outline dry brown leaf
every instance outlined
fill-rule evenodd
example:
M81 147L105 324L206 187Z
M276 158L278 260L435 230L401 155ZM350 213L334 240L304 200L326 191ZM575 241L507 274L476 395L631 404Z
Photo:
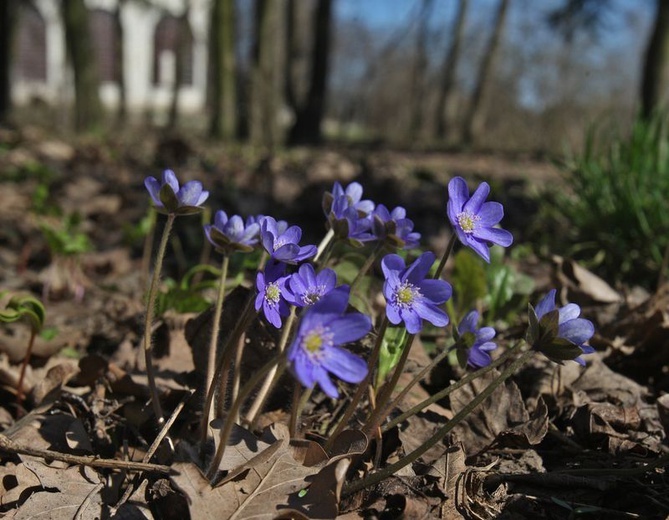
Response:
M37 476L42 487L39 492L35 492L17 509L11 511L6 518L16 519L45 518L56 520L77 518L83 520L96 520L103 517L103 501L101 492L104 487L97 472L86 466L74 466L66 469L52 467L34 459L25 461L24 465ZM44 516L46 511L49 516Z
M530 415L524 403L521 393L514 382L509 380L497 388L489 397L467 416L454 430L471 455L493 446L520 448L538 444L546 434L548 427L547 409L543 401L539 399L536 410ZM466 406L491 383L499 377L499 372L493 370L455 391L451 396L451 407L455 413Z

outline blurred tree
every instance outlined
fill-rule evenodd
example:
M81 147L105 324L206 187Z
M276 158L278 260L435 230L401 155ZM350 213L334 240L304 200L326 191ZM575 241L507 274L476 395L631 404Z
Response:
M411 102L411 111L407 137L410 143L415 142L418 138L423 125L423 114L425 98L425 90L426 74L428 66L427 47L428 43L429 23L432 13L434 4L432 0L422 0L422 4L416 36L415 51L415 56L412 69L410 98Z
M16 10L17 5L15 0L4 0L0 2L0 124L6 122L9 111L11 107L11 56L13 47L12 43L15 24Z
M286 64L285 87L285 100L292 112L296 113L299 107L304 103L309 85L308 81L311 35L309 30L311 17L313 16L313 3L294 0L287 0L286 5Z
M648 119L656 110L666 106L669 89L669 0L654 0L655 10L653 28L646 46L642 67L640 91L641 116ZM586 31L596 36L606 27L606 18L610 12L619 7L611 0L564 0L564 4L550 13L548 21L553 28L561 32L566 39L572 39L577 31Z
M280 141L280 130L278 118L283 83L280 76L283 71L282 46L277 43L282 41L282 14L285 14L283 2L279 0L256 0L254 8L254 38L251 65L251 98L249 102L249 130L251 142L257 145L272 147Z
M236 38L236 21L235 0L212 0L209 43L210 49L210 84L211 116L209 132L210 137L217 138L229 141L237 137L237 95L236 88L237 80L235 46Z
M321 125L325 110L328 70L330 56L332 16L332 10L333 0L318 0L314 13L313 32L313 41L310 62L310 77L308 90L304 102L295 108L295 121L289 132L288 143L292 145L299 144L319 144L322 140L322 130Z
M182 86L184 82L185 63L187 59L191 59L189 53L191 37L189 20L190 6L190 0L186 0L183 12L179 17L177 23L178 29L176 33L174 71L174 81L172 85L172 95L168 117L168 128L173 129L177 126L179 111L179 98Z
M494 23L493 32L486 48L481 62L475 87L471 102L465 121L463 132L463 140L465 144L472 144L481 133L484 127L488 100L492 85L493 72L501 42L510 0L500 0Z
M88 19L88 12L83 0L61 0L62 14L65 32L65 40L68 57L73 70L75 93L75 128L79 131L89 130L96 126L101 120L102 114L102 108L99 96L99 83L94 58Z
M124 53L124 33L121 15L123 7L125 4L126 0L117 0L116 6L114 10L114 29L116 33L116 41L115 39L116 51L115 55L116 61L115 68L118 72L119 101L117 111L117 123L121 126L125 124L127 117L127 101L125 80L124 61L123 57Z
M434 137L438 140L443 141L449 137L448 132L454 116L455 84L456 73L464 31L467 10L469 0L459 0L457 11L452 30L452 36L448 50L441 65L439 90L437 95L436 110L436 114L434 126Z
M641 109L643 118L650 118L655 111L661 108L667 108L667 94L669 90L669 0L656 0L656 12L654 26L646 50L642 76L641 93Z

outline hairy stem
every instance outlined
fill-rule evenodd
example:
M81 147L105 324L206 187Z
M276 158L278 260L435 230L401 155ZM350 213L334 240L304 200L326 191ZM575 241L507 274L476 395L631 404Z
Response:
M19 379L17 385L17 396L16 398L19 409L22 405L24 397L23 385L27 366L30 360L35 339L37 334L37 330L31 326L31 333L26 353L23 360L21 367Z
M457 236L455 232L453 232L450 238L446 248L439 265L434 275L434 279L440 279L442 273L444 269L448 259L450 256L454 247Z
M444 438L458 424L495 391L507 379L511 376L534 355L534 351L528 350L521 354L504 372L469 403L422 445L395 463L388 466L383 469L353 483L343 489L342 496L346 496L378 483L417 460L425 453Z
M217 348L220 329L220 322L225 296L225 283L227 276L229 261L229 256L225 254L223 256L217 298L215 307L208 354L207 375L205 390L206 389L207 396L214 383L214 378L217 354ZM213 408L210 407L208 421L213 420Z
M146 368L153 407L157 422L160 426L164 421L163 414L155 381L155 377L152 358L152 328L155 309L155 304L162 267L163 261L167 246L169 235L177 214L171 213L168 215L156 256L154 271L151 280L148 297L147 310L145 314L144 335L143 347L145 356Z
M368 372L364 380L359 384L353 397L346 407L346 409L333 432L329 436L325 444L324 448L326 452L330 449L334 440L348 424L349 421L359 404L364 393L368 388L379 358L380 350L386 330L388 326L389 322L385 315L378 331L377 337L368 361Z

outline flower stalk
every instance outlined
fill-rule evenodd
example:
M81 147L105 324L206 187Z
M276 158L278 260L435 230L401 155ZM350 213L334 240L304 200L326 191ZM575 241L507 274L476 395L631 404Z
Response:
M169 237L176 215L175 213L169 213L163 231L161 239L156 256L154 271L151 280L148 297L147 310L145 315L143 348L145 356L146 369L154 412L158 425L162 425L164 421L162 409L156 384L152 358L152 328L154 316L156 299L163 262Z

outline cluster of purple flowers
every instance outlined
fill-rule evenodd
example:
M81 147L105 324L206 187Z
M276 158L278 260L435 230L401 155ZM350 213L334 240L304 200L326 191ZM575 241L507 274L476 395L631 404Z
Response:
M302 310L296 334L287 352L293 373L304 386L313 387L317 382L328 396L337 397L339 392L327 373L349 383L359 383L367 376L368 366L361 358L344 349L340 346L361 339L372 329L371 318L357 312L347 313L349 286L337 284L337 276L332 269L324 268L318 271L308 261L318 253L314 245L300 245L302 229L269 216L242 217L219 210L215 214L213 223L204 226L205 235L216 250L225 255L263 247L268 257L264 270L257 273L255 307L276 329L281 327L292 306ZM419 334L425 320L438 328L448 325L449 317L441 307L452 295L452 287L445 281L428 277L436 256L427 251L408 264L398 254L388 254L382 259L381 266L384 276L383 292L386 302L386 317L391 325L403 325L410 334ZM421 237L401 206L390 211L386 206L362 199L362 186L354 181L345 188L335 181L332 191L325 194L322 205L330 228L337 238L356 245L377 240L392 250L417 248ZM496 202L485 202L491 187L482 182L471 197L464 178L456 177L449 182L447 214L457 238L488 262L491 243L507 247L513 242L512 234L497 227L504 214L502 205ZM533 348L559 363L570 358L583 363L580 354L593 352L586 343L594 331L592 323L580 317L580 307L570 304L558 309L555 305L555 291L551 291L535 308L530 307L530 325L526 339ZM198 181L190 181L181 186L171 169L163 173L162 183L150 176L144 182L157 209L164 213L179 215L197 213L209 195ZM471 311L454 330L459 357L463 363L479 369L491 363L490 351L495 349L493 327L478 327L479 312Z

